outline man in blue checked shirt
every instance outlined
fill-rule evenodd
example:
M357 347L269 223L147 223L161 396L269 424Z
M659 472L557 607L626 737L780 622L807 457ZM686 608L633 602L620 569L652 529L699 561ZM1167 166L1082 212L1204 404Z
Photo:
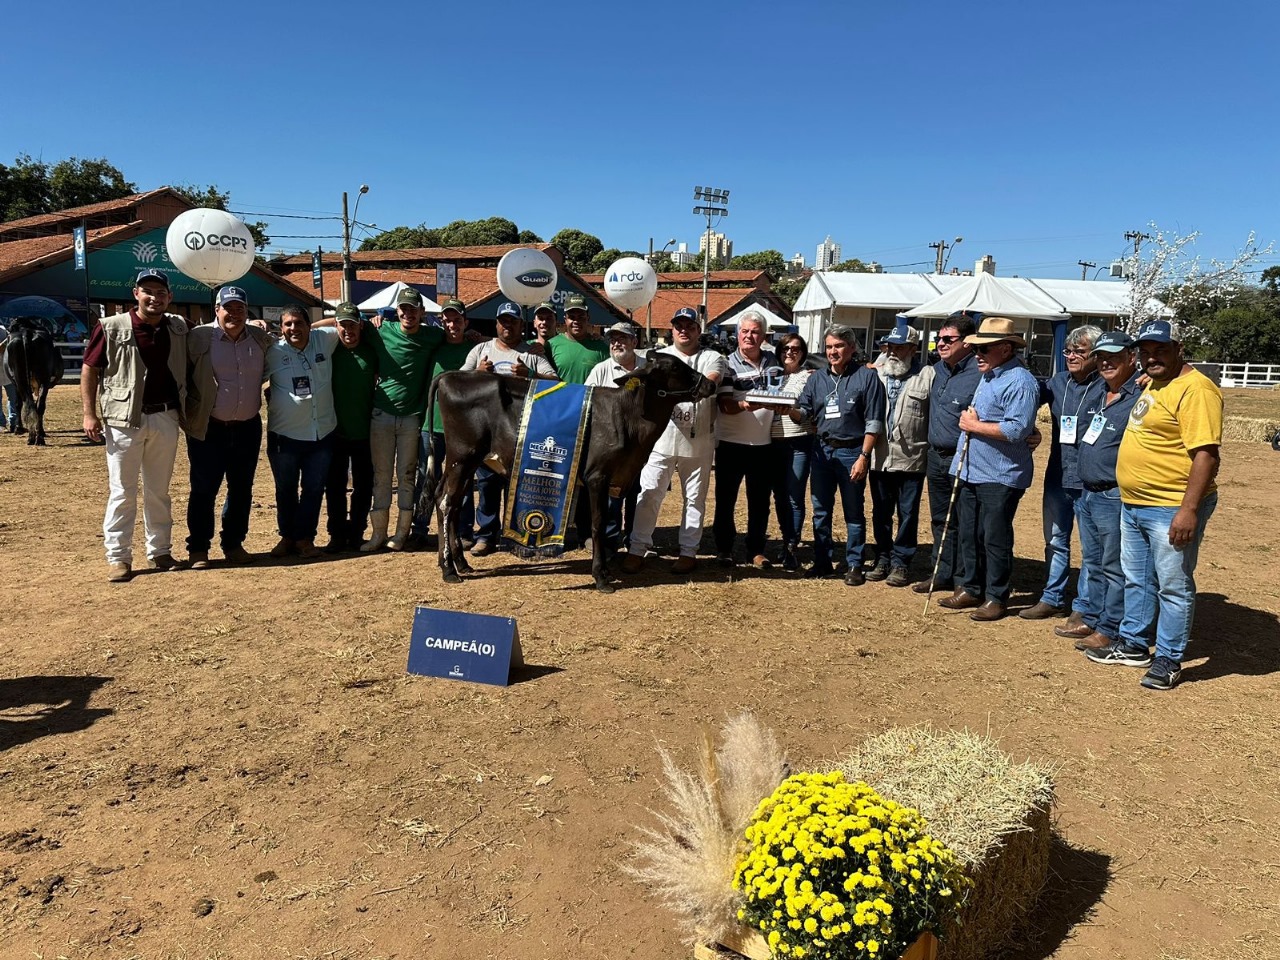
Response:
M1032 480L1032 451L1026 440L1032 432L1040 395L1039 384L1017 356L1017 350L1026 346L1011 320L1000 317L985 317L977 333L965 338L975 351L981 378L972 404L959 418L959 428L968 438L954 456L951 473L960 479L957 502L961 581L953 595L938 602L941 607L955 611L971 609L970 618L984 623L1005 617L1014 555L1013 521L1019 501Z

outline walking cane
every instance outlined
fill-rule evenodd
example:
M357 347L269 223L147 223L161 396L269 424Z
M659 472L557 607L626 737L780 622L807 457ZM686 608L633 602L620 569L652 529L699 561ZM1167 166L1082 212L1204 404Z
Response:
M971 435L967 431L964 435L960 452L960 458L951 493L943 531L938 548L937 557L930 579L930 587L927 594L922 616L927 615L938 571L946 544L950 521L957 497L961 477L964 472L967 461L967 452Z

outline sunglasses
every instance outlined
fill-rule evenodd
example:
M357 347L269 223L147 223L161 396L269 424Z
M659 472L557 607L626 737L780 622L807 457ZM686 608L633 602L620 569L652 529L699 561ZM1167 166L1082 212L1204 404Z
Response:
M1076 356L1081 357L1086 357L1090 355L1090 351L1086 349L1074 348L1067 348L1062 351L1064 357Z
M983 356L1001 344L996 343L991 344L975 345L974 351Z
M947 345L957 342L961 339L959 336L947 336L943 337L938 337L936 340L937 343Z

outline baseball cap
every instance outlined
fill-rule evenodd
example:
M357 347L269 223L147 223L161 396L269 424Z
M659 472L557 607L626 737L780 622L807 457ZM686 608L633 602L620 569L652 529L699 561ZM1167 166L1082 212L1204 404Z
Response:
M148 268L138 272L134 285L139 286L144 282L149 281L153 281L161 283L167 288L169 287L169 279L167 275L164 271L154 268Z
M534 313L536 314L543 311L549 311L553 314L556 314L556 306L550 301L543 301L536 306Z
M218 305L223 306L230 302L237 301L247 304L247 297L244 290L235 286L223 286L218 293Z
M638 339L638 332L634 325L624 321L620 321L607 328L606 334L618 333L629 337L633 339Z
M352 302L343 302L337 305L335 312L335 322L340 323L346 321L360 322L362 318L358 309Z
M521 310L516 304L509 302L505 302L497 309L497 318L500 319L504 317L512 317L523 320L523 315Z
M920 333L918 329L910 326L897 327L878 341L879 345L891 345L918 344L920 340Z
M1142 324L1134 339L1136 344L1144 341L1162 343L1181 342L1179 332L1175 324L1166 320L1150 320Z
M422 306L422 296L420 292L413 288L406 288L401 290L396 299L397 306L407 304L418 306Z
M462 301L456 298L452 298L445 301L442 307L442 312L452 310L465 315L466 308Z
M567 315L570 311L579 310L589 312L588 305L585 297L580 294L572 294L565 299L565 312Z
M692 308L685 307L677 310L672 319L672 324L674 325L679 322L688 322L701 325L697 311Z
M1092 350L1093 355L1100 352L1117 353L1136 345L1134 339L1122 330L1115 330L1102 334L1096 341Z

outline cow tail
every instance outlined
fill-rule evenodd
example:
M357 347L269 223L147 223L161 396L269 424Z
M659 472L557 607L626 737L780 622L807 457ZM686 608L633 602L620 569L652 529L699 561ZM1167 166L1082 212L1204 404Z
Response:
M434 410L437 387L441 374L433 378L429 387L425 417L424 431L427 435L425 477L422 492L415 506L415 512L418 517L429 521L434 506L437 481L437 468L433 436L434 430Z
M24 422L34 422L36 411L36 389L31 376L29 343L32 336L31 332L24 328L17 332L10 340L6 355L8 359L10 372L21 402Z

